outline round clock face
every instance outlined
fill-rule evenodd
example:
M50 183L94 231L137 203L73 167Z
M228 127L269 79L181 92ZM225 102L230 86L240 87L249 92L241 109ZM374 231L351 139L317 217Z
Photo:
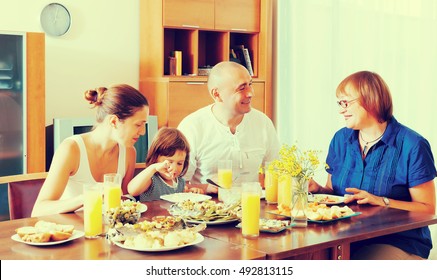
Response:
M60 36L66 33L69 29L71 25L71 16L68 10L62 5L58 3L49 4L42 10L40 18L41 25L46 34L53 36Z

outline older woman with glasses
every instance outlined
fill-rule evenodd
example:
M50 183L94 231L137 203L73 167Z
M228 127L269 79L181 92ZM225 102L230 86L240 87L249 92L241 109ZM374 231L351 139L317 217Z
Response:
M355 202L359 204L366 204L434 214L435 210L435 188L434 179L437 173L430 145L426 139L411 129L399 123L393 116L393 107L391 95L388 87L384 81L378 74L366 71L361 71L353 74L344 79L337 88L336 95L338 99L339 113L344 117L346 125L335 134L330 144L327 159L327 166L328 178L326 186L322 186L311 180L309 191L342 195L348 194L345 199L345 203ZM431 236L428 227L421 228L359 242L353 245L351 249L351 257L355 259L420 259L427 258L432 247Z

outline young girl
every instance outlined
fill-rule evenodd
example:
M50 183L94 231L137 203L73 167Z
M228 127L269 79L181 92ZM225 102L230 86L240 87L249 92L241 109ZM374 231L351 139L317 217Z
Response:
M186 172L188 168L190 148L187 140L183 134L178 130L174 128L167 128L165 127L160 129L154 138L147 155L146 162L146 168L133 178L128 185L128 192L133 196L139 196L140 202L156 200L160 199L161 195L183 192L185 189L185 181L182 177ZM193 188L187 191L198 192L200 191Z

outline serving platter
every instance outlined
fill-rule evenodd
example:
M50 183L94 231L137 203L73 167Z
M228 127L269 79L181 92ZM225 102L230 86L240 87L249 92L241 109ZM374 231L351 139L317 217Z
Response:
M333 205L344 203L344 197L342 196L333 195L325 194L314 194L308 196L308 201L311 202L316 202L320 204Z
M122 248L130 250L145 252L161 252L175 250L190 246L192 246L201 243L204 239L204 238L201 234L197 233L196 234L196 238L194 241L190 243L177 246L168 247L154 248L141 248L126 246L126 245L122 243L117 241L113 241L114 244Z
M193 202L200 202L208 200L212 198L211 196L207 195L192 193L176 193L174 194L164 195L160 196L161 199L172 203L176 203L184 201L189 200Z
M34 243L36 242L28 242L24 241L20 238L18 234L13 234L15 235L11 236L11 239L17 242L18 242L34 246L49 246L56 245L64 243L80 238L84 236L84 231L74 230L71 237L67 239L58 241L48 242Z
M335 218L328 220L313 220L308 218L308 222L310 222L322 224L328 223L336 221L353 217L362 214L362 212L354 212L354 213L337 218ZM293 218L292 216L276 212L278 210L274 210L272 211L268 211L267 213L275 215L292 219Z
M278 227L276 227L264 228L262 225L262 220L267 220L265 219L260 219L260 232L271 233L278 233L290 228L295 225L295 223L291 224L287 221L275 220L279 223L281 223L282 224ZM242 224L240 223L236 225L236 228L241 228L242 226Z
M235 218L236 219L219 220L209 221L195 220L189 219L185 219L185 222L195 224L200 224L204 223L207 225L218 225L227 224L239 221L239 219Z
M332 222L344 219L347 219L362 214L362 212L355 212L349 215L346 215L342 217L329 220L314 220L308 219L308 222L323 224Z

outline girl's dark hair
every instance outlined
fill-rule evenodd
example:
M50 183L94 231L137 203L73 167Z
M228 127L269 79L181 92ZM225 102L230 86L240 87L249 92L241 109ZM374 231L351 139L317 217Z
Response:
M114 85L108 88L104 87L100 87L93 90L87 90L84 94L86 100L95 107L97 107L96 122L101 123L107 115L116 115L121 120L123 120L130 117L143 107L149 105L145 96L133 87L125 84L120 84L118 85Z
M180 175L181 176L185 175L189 165L189 159L190 147L188 142L186 138L181 131L175 128L162 127L157 133L153 139L146 158L146 166L150 166L152 164L157 162L159 156L173 156L177 150L184 151L186 152L186 156L184 162L183 169Z

